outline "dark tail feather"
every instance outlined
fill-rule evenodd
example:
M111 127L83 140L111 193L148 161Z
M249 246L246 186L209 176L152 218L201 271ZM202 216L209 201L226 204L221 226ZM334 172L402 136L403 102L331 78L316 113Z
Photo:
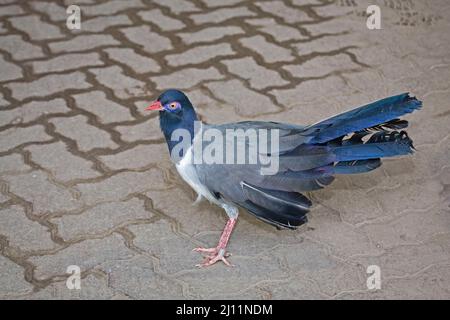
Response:
M403 120L397 120L397 118L405 114L410 113L418 109L422 106L422 102L411 96L407 93L387 98L338 115L306 128L305 132L313 136L310 143L324 143L346 135L353 132L357 132L369 128L375 128L381 124L389 123L393 120L397 121L398 128L392 128L397 130L404 126Z
M396 131L391 132L381 131L382 132L377 132L372 135L367 142L356 143L355 141L346 144L344 140L341 146L334 147L332 150L335 154L337 162L345 161L349 161L373 159L405 155L413 152L413 145L412 141L408 136L405 131L398 132ZM358 136L358 140L363 137Z
M368 172L373 170L377 168L381 165L381 159L371 159L369 160L344 161L336 163L334 170L335 174L356 174Z

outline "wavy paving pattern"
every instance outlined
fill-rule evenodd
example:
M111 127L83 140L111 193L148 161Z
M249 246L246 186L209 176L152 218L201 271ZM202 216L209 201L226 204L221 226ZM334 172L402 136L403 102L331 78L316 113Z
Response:
M367 30L365 9L375 1L315 0L242 1L238 0L23 1L1 0L0 11L0 298L7 299L247 298L251 299L450 298L450 150L449 146L450 94L450 5L449 1L377 0L382 12L382 30ZM195 246L213 246L226 220L220 209L205 203L192 207L195 195L178 177L167 155L155 114L145 114L142 108L167 86L185 89L198 107L201 118L209 123L253 119L306 123L388 95L409 91L425 100L425 109L409 117L418 152L412 157L385 162L381 170L364 176L339 178L330 188L312 195L316 205L306 226L295 232L280 232L242 213L230 246L236 268L230 269L220 265L202 271L194 268L200 256L189 251ZM75 3L82 7L82 30L66 29L66 6ZM78 265L82 271L82 290L69 290L65 285L68 265ZM368 265L379 265L382 277L382 290L367 290Z

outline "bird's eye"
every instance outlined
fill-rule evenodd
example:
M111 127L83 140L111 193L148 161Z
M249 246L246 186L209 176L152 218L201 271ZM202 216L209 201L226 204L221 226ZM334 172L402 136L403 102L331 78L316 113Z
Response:
M173 102L169 104L169 108L173 110L177 109L179 107L179 103L177 102Z

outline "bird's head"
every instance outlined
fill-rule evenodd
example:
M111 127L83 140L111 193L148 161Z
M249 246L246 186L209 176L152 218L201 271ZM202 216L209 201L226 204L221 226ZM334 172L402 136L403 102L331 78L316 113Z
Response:
M170 142L173 131L177 129L188 129L193 139L194 133L194 123L197 119L196 113L192 104L186 95L182 91L174 89L170 89L165 91L159 96L159 98L144 110L155 110L159 111L160 125L162 132L163 132L170 149L173 147L171 142Z

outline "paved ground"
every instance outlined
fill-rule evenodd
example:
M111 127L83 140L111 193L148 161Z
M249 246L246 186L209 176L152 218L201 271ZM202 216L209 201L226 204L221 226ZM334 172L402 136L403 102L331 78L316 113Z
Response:
M303 299L450 298L450 150L449 146L450 94L450 3L446 0L379 0L382 16L382 30L367 30L365 11L369 1L341 0L228 1L214 0L157 0L103 1L79 0L59 2L1 0L0 15L0 298L53 298L208 298ZM385 96L408 91L424 100L425 109L407 118L411 121L410 131L418 151L414 156L386 161L381 169L363 176L341 177L330 188L310 195L316 203L308 224L295 231L277 231L243 212L229 246L236 269L218 265L202 271L194 267L201 257L190 251L196 245L214 246L226 219L221 210L206 203L191 207L195 195L177 175L169 160L155 116L142 112L143 107L168 86L186 89L204 121L221 122L249 119L276 120L305 124ZM66 7L70 2L82 6L81 31L66 29ZM65 286L68 265L78 265L82 271L81 290L70 290ZM381 290L367 290L368 265L381 267Z

